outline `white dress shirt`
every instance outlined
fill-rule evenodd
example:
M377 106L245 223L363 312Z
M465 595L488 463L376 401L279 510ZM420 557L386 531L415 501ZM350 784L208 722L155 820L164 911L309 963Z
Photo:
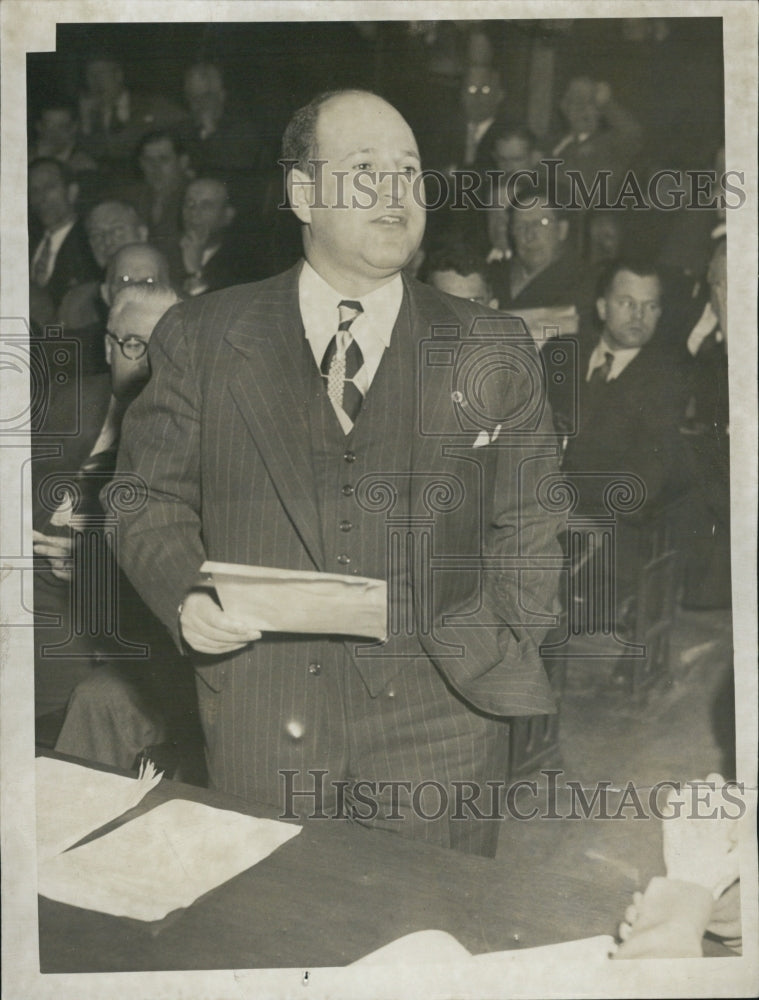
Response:
M617 378L639 353L641 348L613 349L601 338L591 355L586 375L586 381L590 381L593 372L604 365L606 360L605 355L612 354L614 358L606 381L611 381Z
M338 292L319 275L309 263L305 261L299 280L299 302L306 338L310 344L317 367L320 369L324 353L337 332L340 320L338 306L342 300L360 301L363 311L352 322L350 332L362 352L364 363L353 381L365 397L377 371L384 352L389 346L403 297L403 285L400 273L377 289L359 299ZM345 414L336 411L346 433L352 428L352 424Z

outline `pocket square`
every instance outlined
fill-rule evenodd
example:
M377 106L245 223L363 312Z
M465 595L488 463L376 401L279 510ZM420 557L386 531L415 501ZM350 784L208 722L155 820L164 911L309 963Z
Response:
M480 431L474 442L472 447L476 448L486 446L487 444L495 442L501 430L501 424L496 425L491 435L485 430Z

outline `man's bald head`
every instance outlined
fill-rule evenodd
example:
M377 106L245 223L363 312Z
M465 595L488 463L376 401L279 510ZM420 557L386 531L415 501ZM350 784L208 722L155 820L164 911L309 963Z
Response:
M170 282L168 261L162 252L150 244L142 243L132 243L122 247L114 253L108 264L105 281L102 290L103 299L109 304L113 304L119 291L131 285L138 285L170 288Z

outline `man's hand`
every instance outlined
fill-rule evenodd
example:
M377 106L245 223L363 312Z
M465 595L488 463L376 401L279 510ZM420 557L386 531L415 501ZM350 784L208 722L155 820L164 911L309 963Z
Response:
M32 535L33 541L33 551L35 555L46 557L50 566L50 570L55 577L61 580L70 581L72 577L73 540L70 535L56 536L49 536L33 529Z
M183 603L180 618L180 629L184 641L196 651L209 654L220 654L235 651L256 640L261 638L261 632L235 620L226 614L207 591L197 590L188 594Z

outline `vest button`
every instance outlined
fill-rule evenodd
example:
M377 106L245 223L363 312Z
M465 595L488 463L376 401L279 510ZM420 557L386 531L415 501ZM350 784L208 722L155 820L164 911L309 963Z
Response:
M321 664L317 663L310 663L308 666L308 670L311 675L318 676L321 672Z
M348 520L344 520L340 522L339 527L342 532L348 532L352 530L353 526L352 522Z
M354 488L351 484L347 484L343 486L341 491L344 496L352 496L354 493Z
M343 553L337 556L337 562L343 565L348 565L351 561L348 555Z
M343 459L348 463L352 463L356 461L356 454L352 451L349 450L344 453Z

